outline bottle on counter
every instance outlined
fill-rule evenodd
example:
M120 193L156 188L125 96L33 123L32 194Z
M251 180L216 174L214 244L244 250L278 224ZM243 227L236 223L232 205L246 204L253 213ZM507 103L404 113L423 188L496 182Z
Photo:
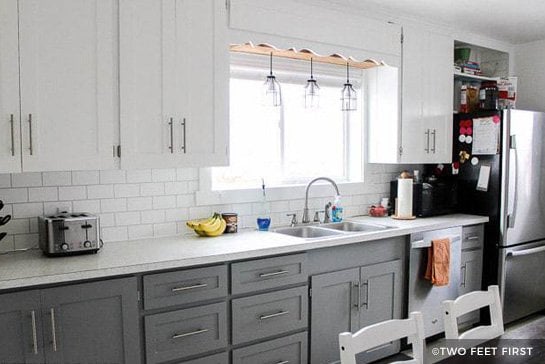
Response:
M340 195L336 195L335 198L334 202L331 209L331 218L332 222L342 222L343 218L343 208L341 205Z

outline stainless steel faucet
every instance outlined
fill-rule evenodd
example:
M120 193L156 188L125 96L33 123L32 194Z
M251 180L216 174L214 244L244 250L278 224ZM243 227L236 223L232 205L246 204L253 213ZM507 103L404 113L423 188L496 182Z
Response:
M331 179L327 177L319 177L312 180L308 183L306 187L305 198L305 204L303 212L302 221L302 223L309 223L310 221L309 215L308 202L309 190L312 184L316 182L321 180L329 182L335 189L337 195L341 195L340 194L337 184Z

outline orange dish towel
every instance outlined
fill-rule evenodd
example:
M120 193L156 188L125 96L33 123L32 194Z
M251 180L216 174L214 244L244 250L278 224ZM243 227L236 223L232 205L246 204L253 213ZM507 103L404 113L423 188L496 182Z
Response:
M444 286L449 284L450 260L450 239L446 238L440 239L432 240L432 245L428 249L428 258L425 276L425 279L430 280L433 285L438 286Z

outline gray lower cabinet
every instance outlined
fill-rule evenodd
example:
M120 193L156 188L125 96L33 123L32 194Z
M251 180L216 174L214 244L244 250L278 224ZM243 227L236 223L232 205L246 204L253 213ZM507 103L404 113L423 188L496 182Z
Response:
M339 363L338 334L347 331L354 332L366 326L385 320L401 317L403 291L402 286L402 260L395 260L366 266L312 276L311 281L312 294L311 299L311 343L310 348L311 364ZM357 360L371 361L399 351L399 343L395 342L362 354Z
M3 333L10 331L10 335L0 334L0 362L13 363L131 363L140 363L139 333L136 278L125 278L92 283L88 283L16 293L0 295L0 321ZM6 332L5 327L11 328Z
M263 363L280 364L307 364L307 332L304 332L272 340L242 348L233 350L233 364L259 364Z
M193 356L227 347L227 305L224 301L219 303L145 316L146 363L151 364Z
M23 292L6 294L0 295L0 363L43 363L44 359L40 301L40 291L37 290Z
M473 291L481 290L482 280L483 254L484 225L463 227L463 236L461 258L460 283L459 290L459 296ZM477 310L461 316L458 320L459 325L469 325L479 322L480 318L480 311Z

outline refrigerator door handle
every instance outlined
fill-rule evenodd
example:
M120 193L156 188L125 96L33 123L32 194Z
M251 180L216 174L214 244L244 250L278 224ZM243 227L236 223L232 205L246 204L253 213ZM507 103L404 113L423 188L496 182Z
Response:
M510 251L505 254L509 257L510 256L514 257L525 256L539 253L545 251L545 246L541 246L539 247L533 248L515 251Z
M514 176L513 195L513 199L512 204L513 208L512 212L507 215L507 228L514 228L515 224L516 214L518 195L517 187L518 183L518 158L516 144L516 135L511 135L509 142L510 146L508 147L513 151L514 157L514 164L513 162L514 172L513 170Z

